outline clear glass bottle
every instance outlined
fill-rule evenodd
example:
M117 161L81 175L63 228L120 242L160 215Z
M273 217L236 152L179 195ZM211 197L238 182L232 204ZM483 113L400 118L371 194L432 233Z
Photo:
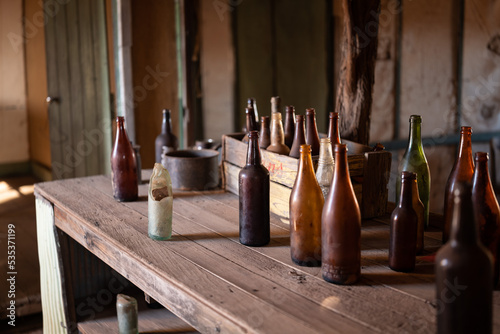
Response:
M150 238L157 240L166 240L170 238L172 233L173 201L172 183L168 170L158 163L155 163L152 174L150 179L148 195L148 234Z
M457 183L452 195L454 203L453 207L451 231L449 240L438 252L435 259L437 309L437 333L492 333L492 318L493 272L492 257L490 253L481 243L478 236L478 223L474 218L471 189L470 185L465 183Z
M171 111L168 109L164 109L162 112L163 116L161 133L156 137L155 144L155 162L161 163L162 156L163 150L163 146L167 147L167 152L177 151L178 147L178 142L177 137L173 134L171 124Z
M305 135L305 131L304 116L302 115L296 115L296 119L294 137L293 143L290 151L289 156L296 158L300 158L300 146L306 144Z
M312 155L315 156L319 155L320 143L319 136L317 128L315 113L315 108L306 109L306 144L311 145Z
M320 142L320 151L317 170L316 173L316 177L322 191L324 198L326 199L331 186L334 170L334 161L332 153L332 147L329 138L322 138Z
M356 282L361 275L361 215L359 207L350 178L347 159L347 148L345 144L336 144L334 148L335 156L335 169L331 188L325 203L322 214L322 276L326 281L337 284L352 284Z
M295 125L295 107L290 105L285 107L285 121L284 125L285 141L285 145L287 145L290 149L292 146L294 137Z
M472 198L475 217L479 227L479 233L481 242L492 254L494 262L494 270L493 275L494 287L498 286L499 280L500 240L500 209L491 181L488 168L488 154L484 152L479 152L475 154L475 170L472 183Z
M260 150L258 143L259 134L256 130L249 133L249 142L247 152L246 166L242 168L239 174L239 239L242 244L249 246L262 246L268 244L270 240L270 178L268 170L262 164Z
M265 150L272 152L280 154L287 155L290 153L290 149L285 145L284 138L284 134L282 122L282 117L281 113L273 113L271 117L272 117L271 126L271 131L270 135L271 139L271 145Z
M315 176L312 161L310 145L302 145L300 149L300 157L297 174L291 193L289 205L290 223L290 245L291 257L294 263L304 266L320 266L321 262L321 217L324 201L322 193Z
M474 172L474 165L472 151L471 134L472 136L472 128L464 125L461 129L460 145L457 158L451 171L446 184L444 200L444 225L442 239L445 244L449 238L451 227L451 218L453 210L453 198L452 194L456 183L461 182L471 182Z
M427 228L429 224L429 214L430 196L431 178L428 163L423 148L421 136L421 128L422 118L418 115L410 115L410 128L408 146L398 167L398 176L404 171L413 172L417 174L417 180L419 195L425 209L424 220L424 228ZM396 188L396 204L400 197L401 179L397 177Z
M136 159L135 153L127 135L124 125L124 116L118 116L116 120L117 124L117 128L115 141L111 157L111 173L113 193L114 198L119 201L135 201L138 197L138 181Z
M417 175L412 172L403 171L401 176L402 182L400 199L397 206L392 213L390 223L389 263L389 267L395 271L406 272L410 272L415 269L417 242L418 222L419 224L417 212L413 208L414 203L413 194L413 188L416 182Z

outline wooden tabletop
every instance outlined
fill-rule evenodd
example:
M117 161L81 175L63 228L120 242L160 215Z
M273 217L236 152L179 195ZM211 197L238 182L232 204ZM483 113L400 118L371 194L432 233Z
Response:
M388 268L389 217L362 221L362 279L354 286L341 286L328 283L321 278L320 268L305 268L293 264L290 257L288 224L271 215L271 243L265 247L254 248L241 245L238 240L238 196L222 191L174 193L173 238L167 241L154 241L147 236L147 184L140 185L138 202L119 203L113 199L110 178L101 176L36 184L36 193L54 204L55 225L85 247L121 274L198 330L205 333L355 333L379 332L386 333L424 333L435 332L436 304L432 256L440 246L441 234L437 232L425 232L425 255L417 257L416 272L408 274L394 272ZM500 333L500 295L497 290L494 294L494 331Z

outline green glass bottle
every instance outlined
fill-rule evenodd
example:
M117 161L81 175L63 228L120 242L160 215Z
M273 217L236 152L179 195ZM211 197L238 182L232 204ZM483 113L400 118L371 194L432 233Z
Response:
M399 176L404 171L413 172L417 174L417 180L419 196L425 208L424 219L424 225L426 229L429 224L429 214L430 194L431 178L428 163L424 153L421 136L421 127L422 119L420 115L410 115L410 129L408 146L399 165L398 174ZM396 205L398 202L400 197L401 183L401 178L397 178L396 185Z

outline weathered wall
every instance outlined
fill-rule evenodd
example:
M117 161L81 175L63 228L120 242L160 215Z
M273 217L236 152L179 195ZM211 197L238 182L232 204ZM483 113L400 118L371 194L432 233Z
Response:
M22 6L23 2L20 0L0 0L0 109L0 164L24 162L29 160L28 141L28 129L26 105L26 97L24 56L22 14L23 13Z

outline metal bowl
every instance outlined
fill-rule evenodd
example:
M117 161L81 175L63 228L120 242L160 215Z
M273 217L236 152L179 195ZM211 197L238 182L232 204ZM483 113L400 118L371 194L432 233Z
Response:
M183 190L207 190L215 188L219 186L219 174L218 159L219 151L208 149L202 149L200 150L181 150L167 153L162 156L162 165L168 170L171 177L173 188Z

